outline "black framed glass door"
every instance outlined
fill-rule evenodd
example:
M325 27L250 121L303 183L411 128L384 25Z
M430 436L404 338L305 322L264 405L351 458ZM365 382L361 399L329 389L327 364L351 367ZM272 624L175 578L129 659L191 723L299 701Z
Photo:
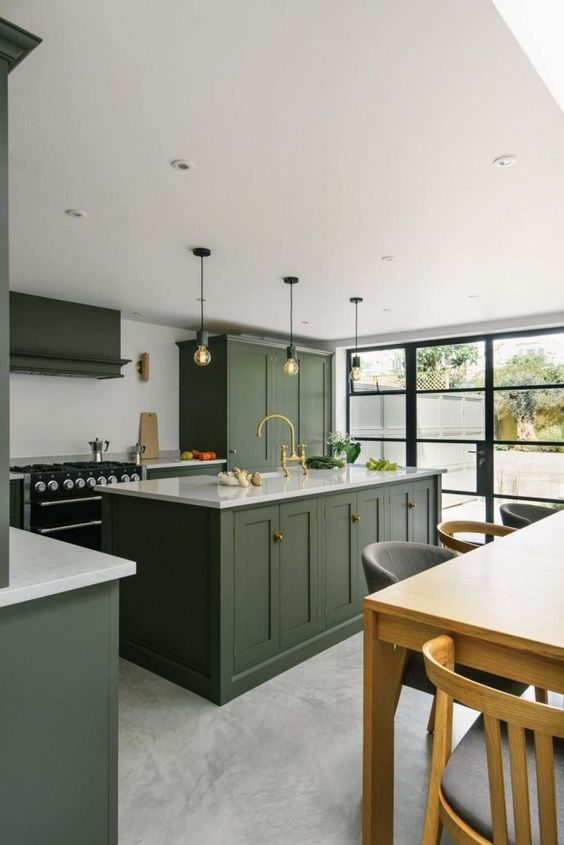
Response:
M528 331L415 343L360 350L362 378L360 383L347 380L348 431L364 445L359 462L371 455L388 458L401 464L446 468L443 477L443 518L461 518L499 521L499 505L505 500L564 505L564 328L541 331Z

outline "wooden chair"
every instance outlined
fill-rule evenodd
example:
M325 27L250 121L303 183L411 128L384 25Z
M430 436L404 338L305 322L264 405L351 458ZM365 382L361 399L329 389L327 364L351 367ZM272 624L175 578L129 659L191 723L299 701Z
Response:
M465 533L469 533L492 536L502 537L514 532L516 529L503 525L498 525L493 523L464 520L452 520L439 523L437 529L439 538L443 546L458 553L465 553L479 547L481 543L475 543L455 537L454 534Z
M427 642L423 649L426 670L429 678L437 687L435 730L425 825L421 845L439 845L443 826L453 840L464 845L532 845L556 845L564 839L564 709L522 699L493 689L461 676L454 671L455 651L453 639L444 635ZM482 714L451 754L453 698ZM531 804L536 804L538 812L531 813Z

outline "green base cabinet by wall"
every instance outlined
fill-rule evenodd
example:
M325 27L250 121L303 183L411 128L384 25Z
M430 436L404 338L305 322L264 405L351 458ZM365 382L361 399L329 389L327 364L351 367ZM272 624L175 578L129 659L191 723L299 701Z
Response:
M184 467L172 467L152 468L147 465L147 480L151 480L178 477L191 477L205 475L212 476L216 476L225 468L225 464L208 464L203 461L197 466L192 465Z
M272 470L279 465L280 445L284 443L289 446L288 426L279 420L267 423L259 440L256 435L257 424L262 417L270 413L280 413L290 418L295 426L297 441L307 443L308 454L324 454L331 423L331 353L298 349L300 371L296 377L287 376L283 371L286 354L285 347L228 336L210 337L211 364L203 369L193 363L194 341L178 342L180 353L180 450L188 450L192 448L213 450L220 456L227 455L229 469L235 466L262 471Z
M0 674L2 689L0 697L0 744L2 751L0 770L0 796L1 840L4 845L97 845L117 845L118 659L118 583L114 581L0 608Z
M362 629L362 597L367 593L361 558L362 548L372 542L388 539L401 521L406 493L415 498L425 529L410 516L409 529L416 539L424 534L434 542L440 494L440 475L408 483L392 483L334 493L234 508L216 509L135 496L103 495L103 550L137 561L137 576L121 583L120 648L124 657L219 704L224 703Z

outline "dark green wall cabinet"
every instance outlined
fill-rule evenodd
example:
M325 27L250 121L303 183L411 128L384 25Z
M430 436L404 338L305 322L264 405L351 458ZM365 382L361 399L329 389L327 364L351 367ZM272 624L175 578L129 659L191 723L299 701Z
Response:
M286 376L283 371L286 354L285 347L227 336L219 336L210 338L211 364L204 368L195 367L193 361L194 341L180 342L180 448L185 451L192 448L213 450L220 456L227 455L228 469L236 466L262 471L272 470L278 466L281 443L289 444L289 428L280 420L268 422L260 439L256 437L257 424L262 417L270 413L280 413L290 418L295 426L297 441L307 443L309 454L325 454L325 445L331 422L331 354L312 350L298 350L300 369L297 377Z
M0 18L0 588L7 586L9 582L9 548L8 537L10 496L9 487L9 334L10 329L9 312L8 210L8 75L42 40Z
M362 597L367 593L360 553L368 543L390 538L404 522L406 492L416 503L420 521L407 517L412 538L435 542L441 475L427 477L408 483L394 483L229 509L217 509L115 494L103 495L103 550L137 561L137 576L121 583L120 645L123 656L217 703L221 704L362 629Z

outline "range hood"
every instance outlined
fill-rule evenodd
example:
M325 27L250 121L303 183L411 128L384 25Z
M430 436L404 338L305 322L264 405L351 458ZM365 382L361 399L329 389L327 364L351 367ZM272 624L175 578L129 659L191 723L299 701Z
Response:
M120 312L116 310L85 305L78 303L25 294L11 291L10 296L10 370L14 372L104 379L109 378L122 378L121 367L131 360L121 358L121 335Z

